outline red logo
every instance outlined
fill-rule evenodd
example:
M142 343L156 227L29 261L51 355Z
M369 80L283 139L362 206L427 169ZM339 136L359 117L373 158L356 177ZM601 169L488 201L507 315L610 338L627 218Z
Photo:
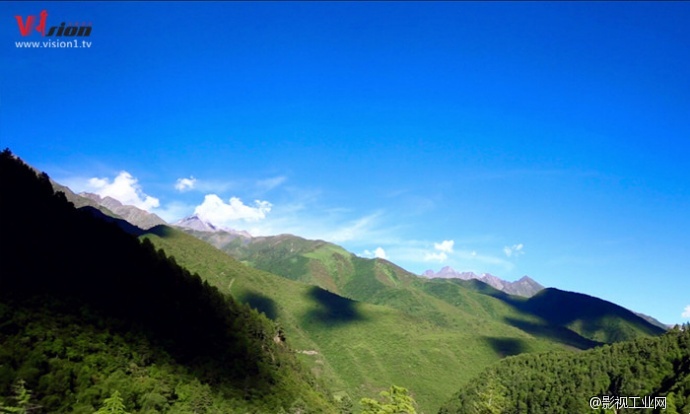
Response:
M70 37L85 37L90 36L92 28L91 23L87 24L83 23L81 25L71 23L67 27L65 22L62 22L60 26L52 26L46 35L46 28L48 12L44 9L40 14L40 20L38 25L34 29L43 36ZM30 35L36 21L36 16L30 15L23 19L22 16L15 16L21 36L25 37Z

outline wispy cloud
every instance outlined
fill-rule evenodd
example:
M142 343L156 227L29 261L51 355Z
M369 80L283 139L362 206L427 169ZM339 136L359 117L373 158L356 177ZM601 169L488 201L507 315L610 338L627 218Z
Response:
M160 205L159 199L148 195L144 193L136 178L126 171L121 171L112 181L108 178L89 178L86 189L103 197L109 196L116 199L124 204L134 206L144 210L150 211Z
M476 273L483 273L504 274L510 272L515 268L515 264L506 259L503 255L484 253L476 248L468 248L458 249L454 239L440 242L426 242L422 240L400 240L396 243L392 243L386 247L387 254L395 259L398 264L414 272L420 273L425 270L430 263L437 263L450 266L460 271L472 271Z
M194 186L194 190L204 194L215 193L223 193L229 190L239 187L238 183L231 181L215 180L199 179L195 179Z
M225 180L198 178L191 176L188 178L180 178L176 180L175 189L181 192L193 190L205 194L221 194L231 190L238 191L252 192L258 195L278 188L288 181L286 176L278 176L262 179L255 179L241 178L230 180Z
M524 250L523 252L524 245L521 243L510 246L505 246L503 249L504 254L508 257L516 257L521 255L524 254Z
M437 261L442 263L446 261L447 261L448 257L446 253L444 252L430 252L425 254L424 259L426 261Z
M681 315L684 318L690 318L690 305L687 305L684 309L684 310Z
M269 191L275 189L287 181L287 177L283 176L279 176L270 178L267 179L259 180L256 184L259 189L263 191Z
M338 243L356 240L365 240L365 235L369 234L374 226L377 219L380 215L380 213L376 213L358 218L347 223L333 230L329 233L325 234L326 240L333 242Z
M559 169L544 169L536 168L534 169L523 169L501 170L478 171L474 171L466 176L467 179L490 180L522 180L532 178L557 178L562 176L593 177L601 175L597 171L583 170Z

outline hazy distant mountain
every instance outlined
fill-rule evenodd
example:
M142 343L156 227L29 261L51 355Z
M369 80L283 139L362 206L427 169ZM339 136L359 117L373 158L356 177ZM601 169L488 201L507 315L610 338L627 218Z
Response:
M77 194L84 198L89 199L106 208L132 224L142 229L146 230L159 225L166 224L168 223L155 214L146 211L130 205L125 205L113 198L108 196L104 197L104 198L96 194L85 192Z
M182 228L198 231L215 232L222 230L210 222L203 220L196 215L193 215L188 217L183 218L171 224Z
M242 237L249 238L253 237L248 232L235 230L215 225L209 221L204 220L194 213L194 215L181 219L173 223L174 226L194 231L216 233L223 232Z
M655 318L645 314L637 312L632 312L634 313L638 316L650 323L663 329L669 330L668 329L673 327L673 325L664 324L664 323L660 321Z
M63 192L67 200L71 202L77 208L89 206L100 210L107 214L113 214L113 212L102 206L96 201L89 198L78 195L69 188L50 179L50 182L55 192Z
M479 275L472 272L459 272L449 266L445 266L437 272L430 269L425 271L422 275L428 278L451 278L465 280L470 280L475 279L483 282L497 289L509 294L526 297L530 297L545 288L544 287L526 275L514 282L509 282L501 279L493 275L486 273Z

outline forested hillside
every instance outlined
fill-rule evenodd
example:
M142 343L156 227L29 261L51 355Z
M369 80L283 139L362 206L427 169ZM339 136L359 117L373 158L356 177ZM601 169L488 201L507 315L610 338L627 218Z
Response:
M74 209L61 193L54 194L47 175L38 175L6 149L0 156L0 235L3 247L0 252L0 406L6 411L30 409L31 413L93 413L108 398L120 399L130 413L269 412L297 411L332 412L333 408L311 375L305 371L287 346L282 331L271 321L245 305L237 302L179 266L162 251L156 251L148 241L142 242L120 230L117 225L96 219L87 211Z
M499 413L569 414L590 412L594 406L604 412L626 413L647 412L674 414L687 414L690 410L690 326L685 326L684 330L674 329L660 337L639 339L600 347L580 353L565 353L527 354L504 359L473 380L440 410L440 414ZM642 406L661 404L660 396L665 398L665 411L659 406L652 410L640 410ZM611 403L608 407L602 405L607 400Z

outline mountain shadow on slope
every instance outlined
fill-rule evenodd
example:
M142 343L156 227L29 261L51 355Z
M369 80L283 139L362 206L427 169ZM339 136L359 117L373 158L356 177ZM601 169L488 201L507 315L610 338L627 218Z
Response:
M248 304L251 307L262 313L271 320L276 320L278 317L278 308L275 301L267 296L255 291L247 291L237 298L240 302Z
M520 309L537 316L551 325L566 327L586 338L600 342L611 343L621 341L630 340L640 336L657 336L662 334L666 331L648 322L630 311L620 306L604 300L584 294L564 291L552 288L547 288L526 301L516 303Z
M122 230L127 233L138 237L147 232L126 220L119 218L106 214L102 211L97 208L90 206L84 206L79 208L81 210L86 212L90 214L94 217L103 221L115 224Z
M527 348L525 341L517 338L486 337L482 338L487 342L500 358L516 355L526 352Z
M49 308L43 311L58 321L66 318L91 324L121 337L143 337L157 349L173 358L174 362L192 373L197 380L209 384L230 400L238 401L238 408L261 407L269 411L288 406L297 398L328 411L329 403L316 391L314 381L301 367L289 350L272 340L277 330L274 324L245 305L239 304L179 266L161 250L157 251L148 240L142 242L121 230L117 224L96 219L92 211L75 209L62 193L54 193L47 174L37 174L5 149L0 156L0 234L4 248L0 250L0 301L3 317L0 332L3 348L27 328L19 324L6 324L5 317L20 308L32 313L38 305ZM56 395L54 384L45 380L50 372L53 359L30 361L18 359L23 353L1 352L0 357L0 396L8 395L15 381L22 379L46 412L65 412L84 395L83 388L89 386L70 380L64 394ZM50 321L40 327L36 337L39 342L53 331ZM65 358L89 360L91 354L78 352ZM83 381L99 387L97 376ZM58 344L53 358L61 358Z
M315 286L313 286L307 291L306 295L317 303L317 308L311 310L305 315L305 319L309 321L314 321L321 324L329 326L341 325L363 320L363 315L357 310L356 301L342 297Z
M545 324L527 322L519 318L506 317L504 321L534 335L558 340L581 349L586 349L601 343L610 343L634 339L641 336L657 336L663 334L665 330L649 322L632 312L616 304L588 295L551 288L547 288L527 299L506 294L482 283L470 281L463 284L474 282L471 286L481 293L499 299L520 312L538 317ZM579 339L563 329L576 334L585 340Z

